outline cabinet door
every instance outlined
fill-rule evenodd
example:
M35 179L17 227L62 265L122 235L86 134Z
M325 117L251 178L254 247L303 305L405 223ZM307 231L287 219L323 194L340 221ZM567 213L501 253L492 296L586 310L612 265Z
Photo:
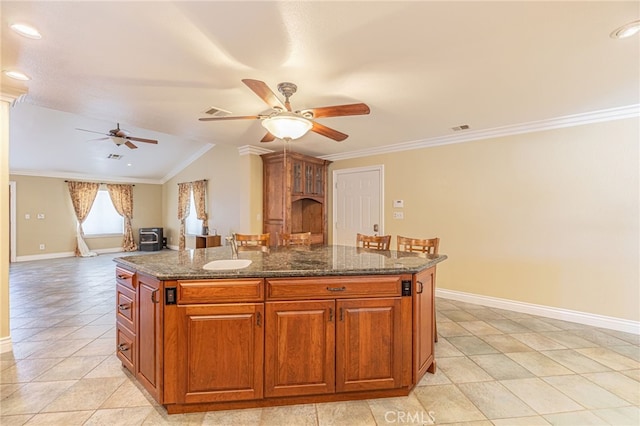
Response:
M263 326L264 303L247 303L242 304L185 305L177 307L177 343L176 350L181 360L174 377L177 382L179 403L196 403L261 399L263 394L263 349L264 337Z
M414 376L413 381L416 385L427 371L435 372L434 343L434 317L435 313L434 308L435 274L436 269L433 267L416 274L413 285L413 308L414 314L413 318L414 322L413 327L414 332L413 341L413 354L414 364L413 368Z
M292 160L292 185L291 192L294 194L302 194L305 189L304 172L305 174L304 166L304 162L299 160Z
M137 342L138 355L136 371L136 377L157 400L162 393L162 364L163 346L162 323L162 302L161 282L151 277L139 275L137 290L138 313Z
M401 298L394 298L337 300L338 320L336 338L336 392L397 388L402 386L402 377Z
M319 300L314 301L280 302L266 302L265 375L265 397L333 393L335 389L335 300Z

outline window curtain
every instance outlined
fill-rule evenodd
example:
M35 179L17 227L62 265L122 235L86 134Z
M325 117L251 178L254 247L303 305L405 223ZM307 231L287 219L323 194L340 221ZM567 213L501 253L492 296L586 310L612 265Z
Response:
M68 181L68 187L77 220L77 243L75 251L76 256L87 257L95 256L98 254L90 251L83 238L84 234L82 228L82 224L90 211L97 194L99 187L99 183L80 182Z
M180 250L185 250L185 220L189 213L190 198L191 188L191 182L186 183L178 183L178 211L177 216L180 221L179 249Z
M192 188L194 196L194 202L196 210L197 215L197 219L202 220L202 224L203 230L206 227L208 230L208 217L206 209L207 204L206 201L207 180L201 180L192 182Z
M133 216L133 186L125 184L107 184L106 186L115 209L124 219L125 226L122 244L123 249L125 252L136 251L137 247L134 238L131 221Z

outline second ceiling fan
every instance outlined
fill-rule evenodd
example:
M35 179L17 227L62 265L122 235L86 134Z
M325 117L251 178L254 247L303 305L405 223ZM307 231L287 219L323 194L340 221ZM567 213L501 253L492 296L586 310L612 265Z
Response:
M359 103L322 107L292 111L289 99L297 91L297 87L294 83L284 82L277 85L278 91L286 98L283 103L263 81L250 79L241 80L268 105L273 111L268 114L241 116L209 117L198 119L202 121L216 121L246 119L257 119L262 120L262 125L267 129L267 133L260 142L270 142L278 138L285 140L295 139L302 136L309 130L339 142L345 140L348 135L314 121L317 118L370 114L370 109L365 103Z

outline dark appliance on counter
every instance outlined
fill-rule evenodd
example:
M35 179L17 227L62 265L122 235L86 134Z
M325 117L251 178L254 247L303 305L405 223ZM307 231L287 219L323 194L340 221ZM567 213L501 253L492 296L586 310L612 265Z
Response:
M159 228L139 228L139 247L140 251L157 251L162 250L163 246L163 228Z

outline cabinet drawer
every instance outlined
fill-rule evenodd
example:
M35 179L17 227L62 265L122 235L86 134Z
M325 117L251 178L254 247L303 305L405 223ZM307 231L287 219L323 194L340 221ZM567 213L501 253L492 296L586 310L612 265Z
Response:
M116 354L126 368L130 370L135 375L134 360L135 362L135 337L124 327L120 324L117 324L116 349Z
M401 295L401 276L359 276L357 277L328 277L306 278L283 278L267 279L267 300L290 300L316 298L340 298L365 297L384 297Z
M223 302L252 302L264 300L264 292L263 279L250 279L226 280L198 280L178 281L178 291L177 300L178 304L218 303Z
M135 329L135 292L129 288L119 283L116 286L116 315L117 321L125 325L133 333Z
M116 277L117 283L121 284L135 291L134 280L134 273L125 269L116 266Z

